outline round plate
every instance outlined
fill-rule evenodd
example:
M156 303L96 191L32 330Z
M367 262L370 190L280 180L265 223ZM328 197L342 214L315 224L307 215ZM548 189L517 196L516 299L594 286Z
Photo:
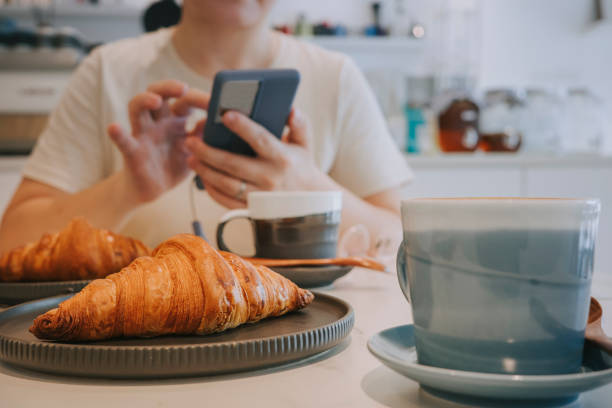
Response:
M523 399L520 406L527 406L532 402L537 406L550 405L557 405L570 402L576 399L578 394L612 382L612 357L589 343L585 343L583 366L582 372L574 374L552 375L514 375L482 373L448 369L418 364L414 340L414 328L411 324L384 330L371 337L368 343L368 348L373 355L386 365L399 373L420 383L425 390L437 396L463 403L494 406L518 406L516 402L517 398ZM495 404L490 400L514 400L513 405Z
M349 273L353 268L353 266L331 265L327 266L311 266L289 267L271 267L271 269L292 281L299 286L305 288L313 288L330 285L337 279Z
M349 304L330 295L316 293L314 301L307 308L275 318L265 319L257 323L244 325L221 333L203 336L167 336L151 338L129 338L83 343L67 343L38 340L28 330L36 316L54 307L71 296L56 297L32 302L10 308L0 314L0 360L13 364L35 370L70 375L117 378L152 378L217 374L256 369L282 364L301 359L328 350L343 340L350 332L354 323L354 312Z
M89 280L79 280L75 281L63 281L41 282L0 282L0 304L5 304L10 305L53 296L79 292L84 287L92 281Z

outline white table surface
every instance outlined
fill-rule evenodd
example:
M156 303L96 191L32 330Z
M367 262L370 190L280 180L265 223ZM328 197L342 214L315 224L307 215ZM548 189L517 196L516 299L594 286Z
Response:
M398 374L380 363L367 351L366 344L368 338L380 330L411 322L410 308L400 291L395 275L356 269L325 291L344 299L353 305L356 317L355 326L349 339L330 355L313 363L255 373L185 379L145 381L101 380L65 377L41 374L0 364L0 408L103 407L200 407L225 408L246 406L291 407L454 407L458 405L442 402L421 392L417 383ZM604 328L612 334L612 277L597 277L592 291L604 308ZM584 394L572 407L612 407L612 384Z

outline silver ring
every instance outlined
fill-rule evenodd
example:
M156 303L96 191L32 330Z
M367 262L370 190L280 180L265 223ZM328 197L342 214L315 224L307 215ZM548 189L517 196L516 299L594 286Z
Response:
M235 194L235 198L242 201L244 198L245 193L247 188L247 185L245 181L241 181L239 189L236 195Z

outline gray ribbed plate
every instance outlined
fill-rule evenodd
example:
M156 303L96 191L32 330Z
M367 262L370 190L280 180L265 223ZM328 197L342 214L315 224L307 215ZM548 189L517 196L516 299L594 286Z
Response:
M276 318L266 319L254 324L246 325L221 333L204 336L168 336L146 339L134 338L85 343L64 343L38 340L28 330L34 318L59 304L70 296L55 297L27 303L10 308L0 314L0 360L30 369L68 375L117 378L154 378L184 376L208 375L257 369L296 361L332 348L349 335L354 323L354 312L348 303L327 294L315 293L315 300L305 309Z
M92 281L88 280L78 280L74 281L33 282L0 282L0 304L12 305L37 299L47 298L47 297L72 293L76 293Z
M272 267L271 269L297 284L299 286L303 288L313 288L330 285L337 279L349 273L353 268L353 266L333 265L327 265L325 266L309 266L287 267Z

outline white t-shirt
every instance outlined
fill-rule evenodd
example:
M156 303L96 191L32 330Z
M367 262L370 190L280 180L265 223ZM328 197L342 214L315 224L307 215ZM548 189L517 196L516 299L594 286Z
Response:
M163 29L156 32L98 47L77 68L25 167L23 175L70 193L78 192L99 182L122 168L124 159L105 132L109 123L116 122L129 129L127 105L132 97L145 90L150 83L164 79L178 79L195 88L210 92L212 80L198 75L182 62L173 46L171 39L172 29ZM394 144L374 96L360 71L348 57L279 34L280 44L272 64L273 68L295 68L301 73L301 80L294 103L309 119L313 133L314 156L317 165L337 182L362 197L396 187L410 180L412 175L403 157ZM140 239L152 247L176 233L191 232L192 219L189 198L191 176L158 199L137 209L120 232ZM207 193L197 191L195 198L197 208L206 236L213 238L218 220L227 210L212 200ZM245 233L246 223L228 230L227 242L239 249L249 248L249 234Z

